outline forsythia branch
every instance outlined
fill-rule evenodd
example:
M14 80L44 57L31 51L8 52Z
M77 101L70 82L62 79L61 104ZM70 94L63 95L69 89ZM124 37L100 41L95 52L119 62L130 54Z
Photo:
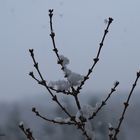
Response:
M61 67L61 69L64 73L64 78L67 80L62 80L51 82L46 81L43 76L40 70L39 65L35 58L34 51L33 49L29 49L30 54L33 61L33 63L34 67L38 74L39 78L35 76L33 71L32 71L28 74L39 84L45 87L45 88L51 96L52 97L52 101L56 102L57 104L61 109L67 116L68 118L63 119L65 118L58 117L54 119L50 119L44 116L34 107L32 108L32 112L36 114L35 115L44 120L51 123L63 125L68 125L76 127L77 129L81 131L82 135L85 136L85 140L96 140L95 135L93 130L91 126L90 125L91 120L93 120L107 103L111 96L116 90L117 86L119 85L119 81L116 81L107 96L101 103L99 106L93 107L89 105L87 105L83 106L78 96L87 80L89 79L96 65L99 60L102 48L103 48L104 42L108 32L109 32L109 28L113 20L113 18L109 17L108 20L107 25L104 31L103 36L100 43L99 42L99 46L96 57L93 59L93 63L91 67L88 70L87 74L84 76L71 71L67 66L69 63L69 59L64 56L59 54L58 48L56 47L55 38L55 32L54 32L52 19L53 17L53 9L50 9L49 11L50 34L53 46L53 50L57 58L57 62ZM140 77L140 70L138 73L137 71L137 76L135 81L131 89L127 99L124 103L124 107L123 111L119 120L118 126L115 128L110 124L109 125L109 140L117 140L117 135L119 134L121 125L124 119L127 108L128 108L130 99ZM58 94L59 93L63 93L63 95L72 96L74 97L74 99L77 109L77 113L74 115L71 113L69 111L61 102L58 98L56 94ZM23 132L27 138L27 139L31 140L35 140L31 131L30 128L25 129L23 123L19 123L19 127Z

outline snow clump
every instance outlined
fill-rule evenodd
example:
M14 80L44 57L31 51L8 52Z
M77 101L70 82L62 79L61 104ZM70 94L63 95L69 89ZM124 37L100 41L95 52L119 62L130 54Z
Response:
M67 79L68 80L63 80L53 81L49 82L49 86L53 88L57 88L55 89L63 91L64 90L68 90L71 88L69 87L75 86L79 86L83 80L84 78L85 77L77 73L73 72L69 69L68 70L67 66L69 63L70 62L68 58L62 55L60 55L60 59L62 60L62 65L64 68L64 72L65 76Z

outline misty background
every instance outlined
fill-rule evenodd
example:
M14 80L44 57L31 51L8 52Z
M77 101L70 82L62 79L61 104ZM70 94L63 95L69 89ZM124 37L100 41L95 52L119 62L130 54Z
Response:
M139 29L140 21L139 15L140 11L139 7L140 3L138 0L131 1L123 0L114 1L110 0L105 1L97 0L75 0L68 1L58 0L11 0L0 0L0 16L1 20L0 25L0 85L1 91L0 100L14 100L26 96L34 96L44 90L33 81L28 75L29 71L33 71L32 61L29 55L28 50L29 48L33 48L38 62L39 62L41 70L48 81L62 79L62 73L56 63L56 58L52 50L52 43L50 37L48 10L50 8L54 8L54 28L56 35L56 43L60 53L66 56L70 59L70 68L74 71L84 75L92 64L92 60L95 56L105 27L104 19L110 17L114 18L113 24L111 25L109 33L106 38L99 62L95 69L94 76L92 75L90 81L89 79L84 87L85 91L89 90L102 91L110 89L116 79L120 82L119 90L129 90L131 85L134 80L136 71L138 71L140 64L140 56L139 58L140 46L139 39L140 33ZM140 89L139 85L136 89Z
M124 1L119 0L115 1L111 0L72 0L68 1L60 0L0 0L0 109L2 113L0 120L0 132L7 132L12 129L6 130L9 126L8 118L4 117L9 115L14 117L18 110L21 117L17 118L13 124L17 124L22 119L28 122L35 117L34 115L26 116L30 111L31 107L35 105L39 107L46 106L45 100L50 105L52 104L51 100L47 95L43 87L39 85L31 78L27 75L30 71L34 71L33 64L28 51L32 47L35 51L35 57L39 63L40 69L47 81L63 79L63 74L58 65L56 65L56 57L52 49L52 43L49 35L50 33L48 11L50 8L54 8L54 15L53 20L54 30L56 34L56 43L60 54L62 54L70 59L69 68L73 71L85 75L88 69L91 65L94 57L95 57L106 25L104 20L111 16L114 19L104 43L103 49L100 56L100 61L96 66L93 73L90 78L84 86L81 97L81 101L86 95L87 101L91 97L95 97L100 100L105 97L115 81L117 80L121 83L117 89L120 95L114 95L113 100L109 105L113 104L112 107L120 112L122 106L122 102L126 99L126 94L130 89L136 77L136 73L140 68L140 44L139 39L140 35L140 31L139 27L140 23L140 19L139 15L140 11L140 4L139 0L122 0ZM135 140L138 136L138 132L140 129L140 125L138 117L140 116L140 111L138 113L140 84L139 82L135 90L134 97L132 98L130 111L128 120L124 127L129 128L133 124L135 132L131 132L132 128L121 135L123 136L129 131L130 136L128 136L130 140L133 138L131 136L135 136ZM7 123L1 124L4 118ZM106 117L106 124L108 121L109 117ZM55 110L56 106L54 106L53 111ZM45 102L45 106L41 104ZM136 114L136 118L132 116ZM1 126L5 125L5 129ZM118 119L115 115L114 118ZM35 123L31 123L31 126ZM128 140L126 137L124 139Z

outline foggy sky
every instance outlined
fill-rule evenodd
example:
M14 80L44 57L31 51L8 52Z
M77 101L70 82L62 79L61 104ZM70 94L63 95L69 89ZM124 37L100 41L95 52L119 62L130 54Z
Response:
M45 92L44 88L40 86L27 75L31 71L35 71L32 64L32 61L29 55L28 49L32 47L35 51L35 54L41 70L47 81L54 80L63 79L63 74L60 70L60 66L56 65L56 57L52 50L52 44L50 36L48 12L49 7L54 9L54 28L56 35L56 43L60 54L67 56L70 60L69 68L72 70L81 74L86 74L88 69L91 65L93 59L96 55L100 41L102 37L104 29L106 25L103 20L109 17L115 18L110 28L102 50L99 63L97 64L94 73L91 75L91 79L84 85L84 91L103 91L107 92L112 86L115 80L121 81L120 82L119 90L129 90L135 78L136 74L140 67L140 41L139 43L140 31L139 27L140 23L140 2L137 0L130 1L126 0L119 0L115 1L111 0L72 0L68 1L60 0L0 0L0 75L0 100L11 100L21 98L25 96L33 96ZM140 89L140 82L136 90Z

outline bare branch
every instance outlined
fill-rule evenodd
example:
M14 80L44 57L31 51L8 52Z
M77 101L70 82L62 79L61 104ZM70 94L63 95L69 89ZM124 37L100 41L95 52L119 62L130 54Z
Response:
M138 73L137 71L135 82L134 80L134 84L133 84L127 99L125 103L124 101L124 108L122 112L122 114L119 120L118 126L116 127L114 136L113 136L112 140L117 140L117 136L120 131L120 128L124 119L125 114L127 109L128 108L130 99L137 84L138 80L140 77L140 70Z
M80 86L78 86L76 90L77 90L77 93L80 93L80 91L82 88L82 87L89 78L90 74L92 73L95 66L99 60L99 57L103 46L104 42L106 36L109 31L108 32L109 28L109 27L113 20L110 16L109 18L108 21L109 19L106 29L104 31L104 35L103 36L100 45L99 43L99 48L97 54L97 56L93 59L94 61L93 65L91 67L88 71L87 75L85 76L83 81L81 82Z
M27 138L29 140L35 140L35 138L34 138L32 133L30 129L30 128L25 129L23 123L21 123L20 122L19 127Z
M119 83L117 80L114 84L114 85L113 89L112 87L110 92L104 101L103 100L100 106L99 106L95 112L94 111L91 117L89 117L89 120L93 119L102 108L102 107L106 105L106 103L113 93L114 92L116 91L116 87L120 84Z

